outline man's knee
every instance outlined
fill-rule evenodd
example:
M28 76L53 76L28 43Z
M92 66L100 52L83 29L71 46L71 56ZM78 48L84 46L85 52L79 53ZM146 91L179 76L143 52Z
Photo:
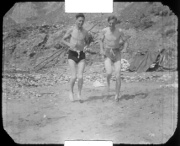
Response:
M82 74L78 74L77 76L78 80L83 79L83 75Z
M76 80L77 79L77 75L75 74L71 76L72 81L73 80Z
M112 76L112 73L107 73L107 75L106 75L108 78Z
M116 79L120 79L121 77L121 72L119 71L117 72L115 72Z

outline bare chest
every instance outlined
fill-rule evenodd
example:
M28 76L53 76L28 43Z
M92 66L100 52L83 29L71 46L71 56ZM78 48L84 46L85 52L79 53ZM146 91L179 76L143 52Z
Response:
M83 41L85 37L85 32L84 31L80 31L76 29L72 31L71 36L73 40Z
M113 32L107 31L105 34L105 39L109 41L119 41L120 39L120 33L117 31Z

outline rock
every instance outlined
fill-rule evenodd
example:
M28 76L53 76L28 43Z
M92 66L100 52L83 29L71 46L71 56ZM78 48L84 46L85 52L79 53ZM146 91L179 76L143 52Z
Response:
M174 82L176 83L165 85L160 85L160 88L168 88L169 87L178 88L178 83Z
M149 136L154 137L156 135L153 133L149 133Z
M37 80L41 79L41 75L39 74L33 76L35 80Z
M50 35L45 46L48 47L54 46L59 43L60 43L61 37L62 39L62 34L64 34L63 31L65 30L58 30L57 32L50 34Z
M158 80L163 81L169 81L167 80L171 79L171 75L167 74L164 74L163 76L158 79Z
M152 144L150 142L146 141L140 141L139 144Z
M94 87L101 87L105 86L105 85L96 80L93 84Z
M129 62L125 59L121 59L121 71L125 71L128 70L129 66L130 66Z

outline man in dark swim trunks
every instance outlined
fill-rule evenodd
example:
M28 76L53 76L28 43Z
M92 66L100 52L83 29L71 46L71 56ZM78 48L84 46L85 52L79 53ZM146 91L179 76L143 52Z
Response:
M100 46L100 51L103 56L105 56L105 60L104 62L107 75L107 92L109 92L110 86L110 80L112 73L112 64L114 64L115 73L116 79L116 86L115 90L116 92L115 99L117 102L120 97L121 78L121 52L124 48L126 51L127 46L127 42L125 40L123 32L116 28L117 18L114 16L110 16L108 19L108 21L109 27L104 28L101 33Z
M85 66L85 54L83 51L88 45L86 44L85 39L88 35L87 29L86 31L83 27L83 26L85 19L85 18L84 14L80 13L76 15L76 21L75 26L74 26L68 30L62 40L62 43L67 44L65 45L69 46L68 62L70 67L72 76L71 77L70 84L70 88L69 97L71 101L74 101L74 95L73 90L76 79L78 78L78 92L77 96L80 101L81 101L81 92L83 84L83 74ZM68 43L67 39L71 39L70 40Z

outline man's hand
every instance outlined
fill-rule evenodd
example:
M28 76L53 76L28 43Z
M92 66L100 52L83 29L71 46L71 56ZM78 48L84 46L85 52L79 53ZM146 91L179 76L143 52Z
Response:
M90 50L91 49L87 47L89 46L85 46L83 52L86 52Z

